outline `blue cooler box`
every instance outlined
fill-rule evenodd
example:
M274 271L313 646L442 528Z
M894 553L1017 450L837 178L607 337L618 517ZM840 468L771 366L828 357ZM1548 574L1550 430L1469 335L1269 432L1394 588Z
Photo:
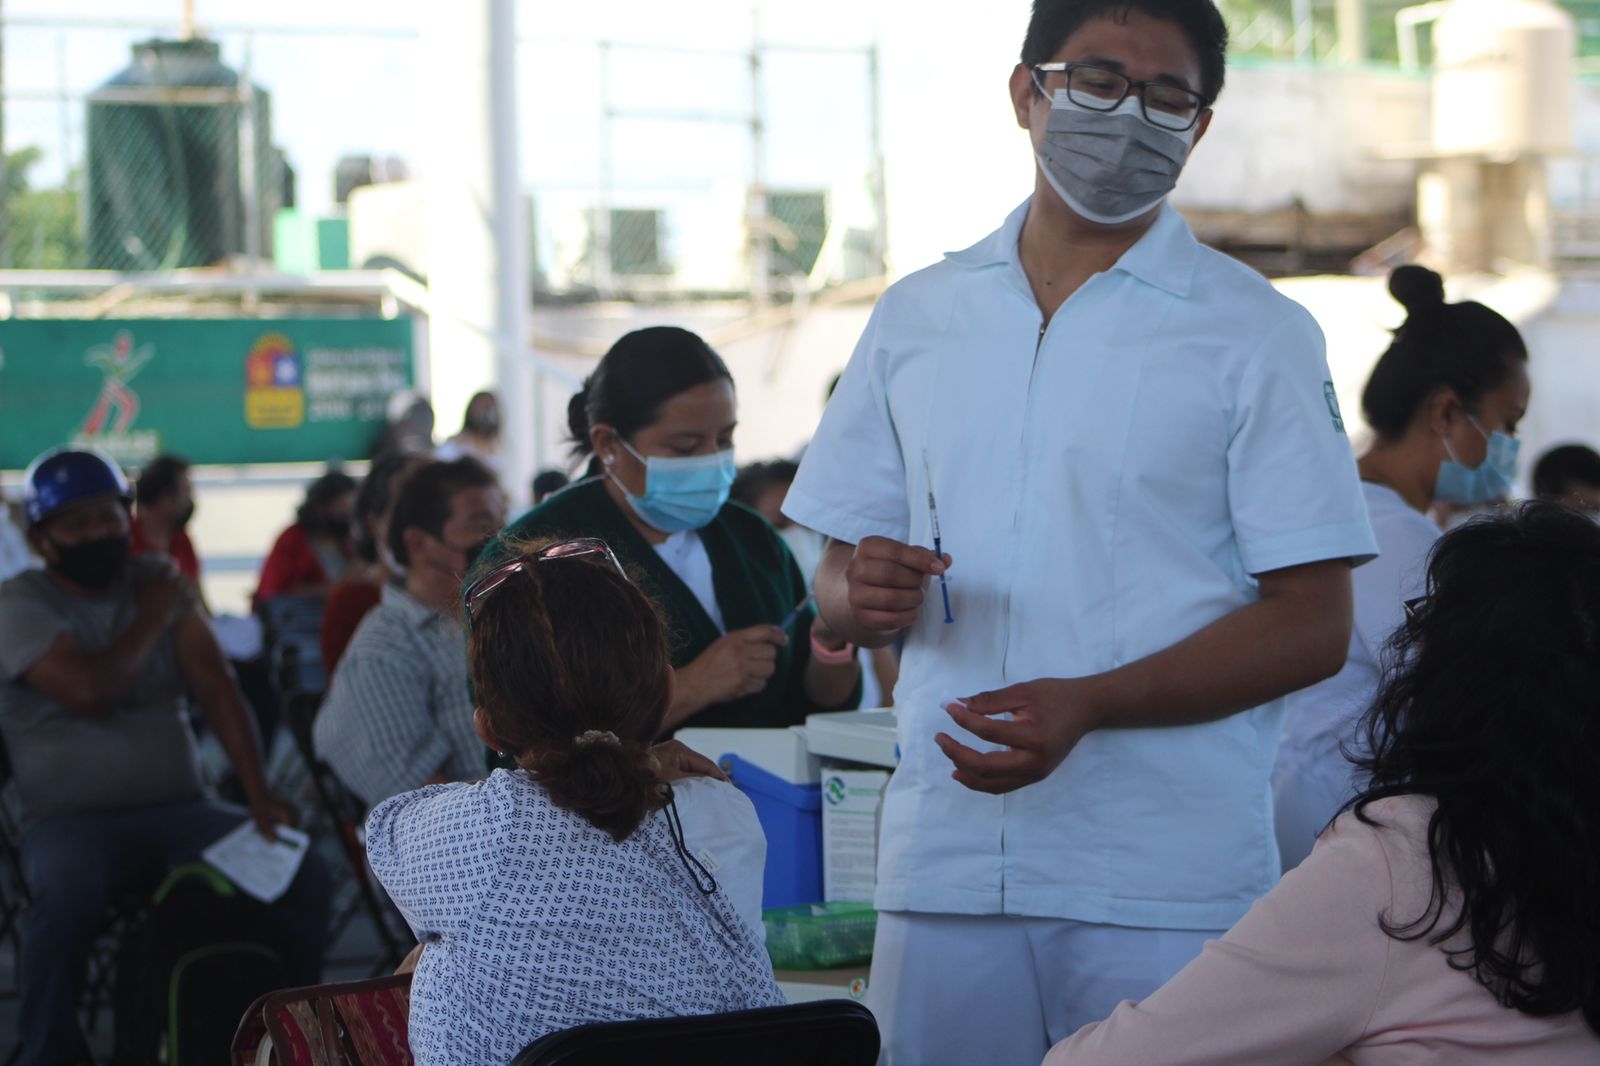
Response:
M763 887L763 908L772 908L819 902L823 897L821 796L819 783L795 785L733 754L724 754L718 762L734 783L752 801L768 842Z

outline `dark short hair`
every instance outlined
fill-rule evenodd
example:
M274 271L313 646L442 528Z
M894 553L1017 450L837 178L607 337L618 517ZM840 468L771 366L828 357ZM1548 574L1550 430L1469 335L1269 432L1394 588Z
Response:
M308 485L305 497L297 512L297 523L310 528L318 527L321 520L321 509L334 501L356 492L358 486L354 479L341 471L333 470L320 476Z
M142 506L155 503L175 493L180 479L192 469L192 465L186 458L170 453L164 453L151 460L141 471L135 486L135 502Z
M410 473L399 485L391 512L387 537L390 550L399 564L409 566L410 560L404 542L406 529L417 528L434 537L439 537L450 518L452 497L465 489L498 487L497 478L482 462L470 457L463 457L449 462L437 461L427 462Z
M1365 420L1381 438L1392 440L1402 437L1419 409L1441 388L1449 388L1470 412L1486 394L1510 381L1517 363L1528 361L1527 348L1516 327L1497 312L1477 302L1446 303L1442 277L1427 268L1409 264L1395 269L1389 280L1389 291L1409 314L1374 367L1361 397Z
M1208 106L1220 95L1224 84L1228 35L1226 23L1212 0L1035 0L1021 53L1021 62L1028 66L1048 62L1086 22L1101 18L1123 21L1131 11L1176 24L1185 34L1194 50L1201 70L1201 85L1197 88Z
M625 440L656 422L664 405L673 397L692 388L718 380L732 381L732 376L722 358L698 335L680 327L658 326L631 331L614 344L586 380L582 390L570 400L568 410L569 431L574 455L593 454L588 432L596 424L610 425Z
M545 469L536 474L531 485L533 495L536 502L563 489L570 483L570 479L566 473L560 470L552 469Z
M1533 469L1532 480L1534 495L1539 498L1557 500L1566 496L1578 485L1600 487L1600 453L1585 445L1569 444L1550 449L1539 458Z
M360 486L355 499L356 525L354 532L358 554L369 563L378 562L378 543L370 536L368 522L381 522L393 503L396 483L407 470L427 461L423 456L392 451L374 460Z
M765 490L773 486L790 486L798 474L798 465L791 460L780 459L749 464L739 471L730 490L730 498L746 506L754 507Z

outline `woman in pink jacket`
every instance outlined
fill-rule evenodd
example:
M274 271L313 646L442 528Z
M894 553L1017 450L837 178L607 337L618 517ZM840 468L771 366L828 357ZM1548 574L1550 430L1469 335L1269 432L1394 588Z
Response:
M1229 931L1149 998L1122 1004L1106 1021L1085 1027L1047 1054L1049 1066L1124 1064L1143 1066L1330 1066L1478 1066L1600 1064L1600 525L1559 505L1531 502L1511 515L1474 521L1445 536L1433 551L1425 597L1407 603L1407 620L1391 641L1389 673L1367 718L1366 787L1324 833L1310 856Z

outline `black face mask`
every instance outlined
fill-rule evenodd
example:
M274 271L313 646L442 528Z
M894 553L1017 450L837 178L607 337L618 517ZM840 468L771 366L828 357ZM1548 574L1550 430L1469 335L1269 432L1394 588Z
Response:
M352 523L350 519L344 518L324 518L321 522L322 532L334 540L343 541L349 538L352 532Z
M87 541L72 545L64 545L52 540L51 543L59 557L53 568L64 577L75 584L94 590L103 590L115 583L125 571L130 553L130 537L124 534Z
M185 529L192 519L195 513L195 505L192 501L174 516L174 525L176 529L181 530Z

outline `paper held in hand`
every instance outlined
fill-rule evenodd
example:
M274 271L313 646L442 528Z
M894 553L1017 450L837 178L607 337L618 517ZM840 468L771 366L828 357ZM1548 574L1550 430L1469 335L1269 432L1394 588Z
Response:
M304 832L285 826L276 827L277 841L269 841L262 837L253 821L248 820L203 851L201 857L247 894L265 903L275 902L285 893L300 867L309 845L309 837Z

